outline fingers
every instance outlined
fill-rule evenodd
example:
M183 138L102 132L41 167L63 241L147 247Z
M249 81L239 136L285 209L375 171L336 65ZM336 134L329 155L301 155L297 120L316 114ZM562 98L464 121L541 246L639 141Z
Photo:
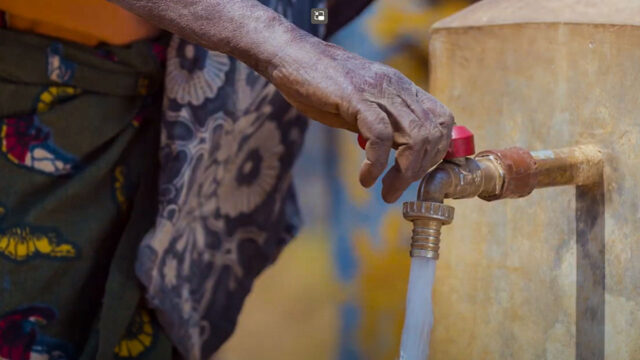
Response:
M427 168L429 169L438 163L446 154L451 138L452 129L455 123L454 117L450 110L443 104L426 92L419 90L417 94L418 100L424 109L430 113L431 119L430 125L432 129L430 132L429 146L424 160L427 164Z
M367 188L373 185L386 168L390 152L393 142L393 130L386 114L374 104L370 104L359 111L357 118L357 124L360 132L368 141L365 148L366 157L362 164L359 176L359 180L362 186Z
M410 136L407 142L399 146L395 154L395 164L385 175L383 179L382 197L387 203L395 202L410 185L412 183L420 179L429 170L424 160L427 151L429 136L429 131L427 127L419 125L420 121L414 118L409 121L410 124L407 129Z
M451 130L454 124L454 117L450 110L443 104L431 95L421 89L417 89L416 97L422 108L428 111L435 123L441 128L446 130L446 133L450 138Z
M383 200L389 203L395 202L410 185L421 178L434 166L441 160L446 153L450 139L453 119L448 109L427 93L417 88L414 98L405 99L404 106L395 105L390 111L393 115L394 120L401 124L398 130L402 129L407 136L396 152L396 160L394 165L383 178L383 185L382 194Z
M385 175L382 181L383 186L382 191L382 197L385 202L390 203L395 202L410 185L412 183L420 178L422 173L418 168L420 165L420 160L422 156L408 145L403 145L396 152L396 161L394 165Z
M397 200L411 183L419 179L426 171L422 164L425 153L426 142L427 138L427 131L423 125L423 121L418 118L412 108L418 105L410 105L408 101L398 98L386 109L394 125L394 142L398 147L395 154L396 161L394 165L383 178L382 198L387 202L393 202Z

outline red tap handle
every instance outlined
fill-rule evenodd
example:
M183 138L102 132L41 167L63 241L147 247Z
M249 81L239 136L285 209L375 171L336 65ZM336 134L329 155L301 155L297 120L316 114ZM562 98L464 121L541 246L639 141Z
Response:
M472 132L464 126L454 126L452 130L452 136L448 151L444 158L449 159L469 156L475 153L474 137ZM366 146L367 140L359 133L357 139L359 146L364 150Z
M444 158L445 159L449 159L470 156L474 154L475 152L474 135L469 129L464 126L454 126L452 130L452 137L451 141L449 145L448 151Z
M366 138L365 138L360 134L358 134L357 139L357 141L360 147L364 150L366 149L366 145L368 141Z

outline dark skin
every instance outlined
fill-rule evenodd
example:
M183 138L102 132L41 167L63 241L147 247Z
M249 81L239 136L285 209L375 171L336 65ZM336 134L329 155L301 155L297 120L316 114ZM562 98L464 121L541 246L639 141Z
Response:
M278 14L255 0L111 0L115 3L156 25L204 47L233 56L250 66L275 85L287 100L303 114L326 125L359 133L367 139L366 158L360 169L360 184L370 188L385 170L391 148L396 148L395 163L383 177L382 197L387 202L395 202L410 184L419 179L445 155L454 121L451 112L442 104L395 69L366 59L312 36L296 27Z

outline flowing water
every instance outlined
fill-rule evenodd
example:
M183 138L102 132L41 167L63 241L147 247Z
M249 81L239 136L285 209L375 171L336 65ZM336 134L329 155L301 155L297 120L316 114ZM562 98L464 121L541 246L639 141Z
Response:
M433 322L432 299L432 289L434 280L436 260L420 257L412 257L406 303L405 316L401 342L400 355L400 360L428 360L430 335Z

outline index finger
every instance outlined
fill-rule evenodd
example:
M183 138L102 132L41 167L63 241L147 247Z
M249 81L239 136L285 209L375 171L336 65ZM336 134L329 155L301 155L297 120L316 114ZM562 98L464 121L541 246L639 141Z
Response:
M386 168L393 140L393 131L386 114L376 106L373 105L365 111L362 111L358 116L357 122L359 131L367 140L365 148L365 159L362 164L359 176L359 180L362 186L367 187L371 187Z

